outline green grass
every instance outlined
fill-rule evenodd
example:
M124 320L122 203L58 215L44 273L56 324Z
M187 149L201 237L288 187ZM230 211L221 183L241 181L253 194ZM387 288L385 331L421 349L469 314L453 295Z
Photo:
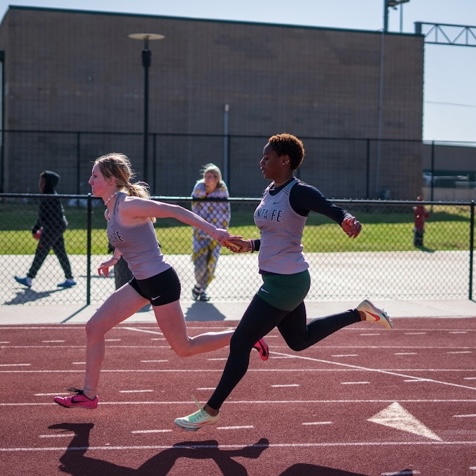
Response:
M413 250L413 218L411 210L401 208L399 212L390 208L384 211L373 212L361 206L360 210L351 210L363 224L363 231L357 239L349 239L336 224L325 217L312 213L305 229L303 241L305 252L393 251L406 251ZM469 207L458 207L435 207L426 226L425 246L432 250L467 250L469 246ZM30 204L0 204L0 254L33 254L37 243L31 236L31 228L37 217L37 206ZM158 220L156 224L157 233L164 254L186 254L191 253L192 231L189 226L178 224L177 220ZM66 213L69 223L65 236L68 254L85 254L87 249L86 214L85 209L67 208ZM253 204L246 204L233 210L230 232L248 238L256 238L260 235L252 222ZM107 241L102 207L94 208L92 219L92 254L107 254ZM224 255L231 252L223 250Z

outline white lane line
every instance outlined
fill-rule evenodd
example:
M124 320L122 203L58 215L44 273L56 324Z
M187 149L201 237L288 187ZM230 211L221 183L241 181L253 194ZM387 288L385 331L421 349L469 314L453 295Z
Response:
M453 417L458 418L475 418L476 416L476 414L463 414L461 415L453 415Z
M143 393L154 392L154 390L148 389L137 389L135 390L120 390L119 393Z
M72 365L84 365L87 363L84 361L75 361L77 362L72 362Z
M393 447L410 446L408 447L421 446L443 447L446 446L472 446L476 445L476 441L415 441L377 441L365 442L361 441L351 442L329 442L307 443L272 443L247 445L247 443L233 444L212 444L208 445L198 444L175 444L174 448L198 449L199 450L206 448L235 449L242 449L244 445L256 448L302 448L347 447L378 447L382 446ZM89 446L87 451L124 451L147 450L169 450L171 445L134 445L132 446ZM46 452L55 452L67 450L71 451L79 448L63 448L57 447L12 447L8 448L4 447L0 447L0 452L7 453Z
M276 385L271 385L272 388L283 388L298 387L301 385L297 384L274 384Z
M33 395L39 397L50 396L56 396L65 395L69 395L69 392L59 392L55 393L38 393Z
M0 364L0 367L20 367L31 366L31 364L29 363L11 363L9 364Z
M359 385L368 384L371 382L367 381L350 381L348 382L341 382L342 385Z
M333 354L335 355L331 355L331 357L339 358L346 357L356 357L359 355L357 354Z
M208 388L204 387L200 387L202 388L197 388L197 390L204 391L214 391L215 389L215 387L210 387Z
M64 343L67 341L63 340L43 340L40 342L45 343Z
M295 355L295 359L305 360L322 363L349 368L364 370L371 372L405 378L409 378L414 379L414 376L387 370L376 369L349 364L321 359L318 359L300 355ZM467 386L450 382L445 382L440 380L430 379L424 379L428 382L452 387L461 388L472 390L476 391L476 387ZM274 351L273 354L284 355L291 355L289 354L285 354Z
M420 378L412 378L410 379L406 379L402 380L406 383L422 382L426 382L427 380L428 379Z
M157 359L155 360L142 360L139 362L144 363L161 363L168 362L168 359Z
M416 470L402 470L404 471L387 472L383 473L382 472L380 476L412 476L421 474L420 471Z
M25 349L29 350L34 349L66 349L70 350L75 349L83 350L87 347L84 345L56 345L52 346L48 345L11 345L9 346L1 346L10 349ZM170 346L164 345L165 346L151 345L136 345L114 344L110 344L109 348L142 350L151 349L155 350L158 349L166 349L170 351ZM442 348L438 346L438 350L442 350Z
M471 351L448 351L447 354L470 354L473 352Z
M425 335L428 333L426 332L405 332L404 335Z
M152 430L135 430L130 432L133 434L144 434L159 433L163 433L172 432L172 430L168 429L156 429Z
M75 434L73 433L62 433L60 434L53 434L49 435L47 434L43 435L39 435L39 438L61 438L66 437L71 438L75 436Z
M362 336L379 336L382 334L380 333L362 333L358 335Z
M12 342L10 341L0 341L0 344L9 344Z
M314 368L301 368L297 369L281 368L265 369L261 367L248 369L248 373L270 374L281 373L305 374L338 373L379 372L381 373L414 379L419 378L412 375L401 374L397 372L420 372L453 374L455 372L459 372L464 373L469 372L474 373L474 369L438 369L418 368L376 369L361 367L363 368L336 368L332 369ZM157 374L178 373L182 374L199 373L221 373L222 369L218 368L184 369L150 368L146 369L140 368L134 369L103 369L100 373L117 374L127 374L131 373L144 374ZM84 370L78 369L56 369L42 370L20 369L0 369L0 374L21 374L25 375L38 374L76 374ZM320 361L324 363L343 366L346 365L350 367L352 365L334 361ZM460 385L460 387L476 391L476 387ZM424 378L424 380L431 381L438 383L444 383L435 380ZM458 386L457 384L445 383L448 385ZM467 380L475 380L476 378L471 377Z
M108 338L104 340L106 341L104 342L119 342L123 340L119 338Z
M156 330L149 330L131 327L120 327L120 329L129 330L134 332L138 332L147 333L158 335L162 335L162 333L160 331Z
M463 380L476 380L476 377L464 377Z
M303 422L302 425L304 426L308 426L325 425L330 425L334 423L330 421L322 421L320 422Z
M225 358L209 358L206 360L211 361L226 361L227 359L227 357L223 357Z
M415 352L395 352L394 355L416 355L419 353Z
M450 331L449 334L467 334L467 331Z
M235 430L248 429L252 429L255 427L251 425L245 425L243 426L233 426L221 427L217 427L218 430Z
M270 404L277 405L295 405L342 404L376 404L393 403L395 399L355 399L333 400L271 400L244 400L228 401L228 404L247 405L264 405L269 406ZM118 401L101 401L102 406L108 405L119 406L137 406L152 405L156 406L171 405L179 405L190 404L190 401L126 401L122 402ZM476 399L407 399L398 401L401 403L416 403L420 404L451 403L463 404L467 403L472 404L476 404ZM51 406L51 403L28 402L18 403L12 403L0 402L0 407L8 407ZM55 395L61 395L60 392Z

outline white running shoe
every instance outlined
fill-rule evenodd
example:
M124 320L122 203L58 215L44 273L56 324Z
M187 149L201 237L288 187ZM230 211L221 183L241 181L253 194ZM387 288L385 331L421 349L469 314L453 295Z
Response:
M357 306L356 310L360 311L365 313L365 320L369 322L374 322L380 324L386 328L390 329L394 326L390 318L384 310L378 308L374 305L368 300L364 300Z
M219 420L219 414L213 416L206 412L203 408L199 408L196 412L184 417L175 419L174 423L180 428L187 431L196 431L204 426L214 424Z

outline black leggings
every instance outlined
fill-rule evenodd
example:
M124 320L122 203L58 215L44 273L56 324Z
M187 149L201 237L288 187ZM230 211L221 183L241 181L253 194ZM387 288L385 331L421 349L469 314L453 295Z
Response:
M66 279L72 279L73 277L69 260L66 252L64 238L62 233L47 233L43 232L36 249L34 259L27 276L32 279L34 279L50 251L52 249L57 257L62 268Z
M360 321L360 316L357 310L350 310L337 314L314 319L308 325L304 301L291 312L279 309L267 303L259 297L255 295L237 327L231 339L229 356L218 385L207 403L212 408L218 410L246 373L249 363L250 353L255 343L276 327L290 348L295 351L302 351L344 327Z

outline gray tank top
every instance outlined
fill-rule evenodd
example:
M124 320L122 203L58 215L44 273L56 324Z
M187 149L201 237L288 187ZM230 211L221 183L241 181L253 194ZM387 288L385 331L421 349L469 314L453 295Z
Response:
M291 188L297 183L297 179L293 180L275 195L271 195L269 191L271 183L265 190L261 201L254 213L254 221L260 232L259 267L262 271L286 275L299 273L308 269L309 265L303 254L302 237L307 217L300 215L293 210L289 199Z
M118 213L118 209L125 199L126 193L120 192L117 196L113 212L109 218L107 225L107 234L110 244L121 252L124 259L127 263L134 277L141 280L149 278L165 271L171 267L164 259L160 249L153 224L151 221L141 225L133 226L126 226L121 223Z

